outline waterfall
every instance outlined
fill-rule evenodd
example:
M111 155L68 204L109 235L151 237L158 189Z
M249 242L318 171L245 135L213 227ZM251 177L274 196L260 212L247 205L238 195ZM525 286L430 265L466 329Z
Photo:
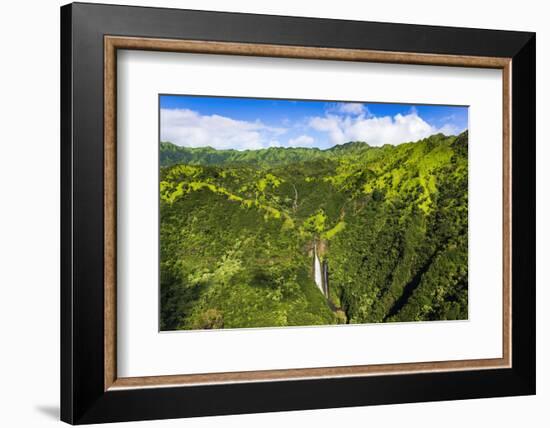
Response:
M323 280L324 292L325 296L328 296L329 279L328 276L329 275L328 270L328 262L325 260L322 265L323 275Z
M314 245L314 279L316 284L322 293L325 295L325 291L323 283L323 273L321 268L321 264L316 251L316 242Z

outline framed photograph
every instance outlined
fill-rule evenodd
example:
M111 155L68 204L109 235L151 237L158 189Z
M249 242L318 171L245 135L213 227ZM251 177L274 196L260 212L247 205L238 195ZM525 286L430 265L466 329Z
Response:
M61 419L76 424L535 394L535 37L533 33L75 3L61 8L61 224Z

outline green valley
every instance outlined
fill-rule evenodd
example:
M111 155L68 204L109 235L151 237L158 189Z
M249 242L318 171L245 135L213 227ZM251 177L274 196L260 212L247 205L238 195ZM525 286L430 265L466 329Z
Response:
M218 150L208 147L186 148L163 141L160 146L160 231L161 330L269 327L468 319L468 136L467 131L457 136L434 135L416 142L376 147L357 141L322 150L317 148L271 148L256 150Z

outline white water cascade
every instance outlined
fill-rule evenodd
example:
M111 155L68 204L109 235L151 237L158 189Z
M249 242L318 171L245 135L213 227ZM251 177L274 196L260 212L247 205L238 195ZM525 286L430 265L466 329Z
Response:
M316 251L316 243L314 246L314 279L316 284L322 293L325 294L325 291L323 283L323 273L321 268L321 264Z

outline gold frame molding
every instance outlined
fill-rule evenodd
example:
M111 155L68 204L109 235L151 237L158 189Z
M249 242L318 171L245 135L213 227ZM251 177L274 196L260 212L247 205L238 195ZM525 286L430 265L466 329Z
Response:
M281 380L291 380L313 378L355 377L359 376L506 368L511 367L511 315L511 181L512 177L511 148L511 58L429 54L275 45L127 37L105 36L104 41L104 390L132 388L156 387ZM116 54L118 49L272 57L387 63L468 67L501 69L503 80L503 299L503 321L502 325L503 343L502 358L373 365L215 373L117 378L116 355L117 326L116 315L116 228L117 222L116 213L117 165L116 156L116 116L117 58Z

